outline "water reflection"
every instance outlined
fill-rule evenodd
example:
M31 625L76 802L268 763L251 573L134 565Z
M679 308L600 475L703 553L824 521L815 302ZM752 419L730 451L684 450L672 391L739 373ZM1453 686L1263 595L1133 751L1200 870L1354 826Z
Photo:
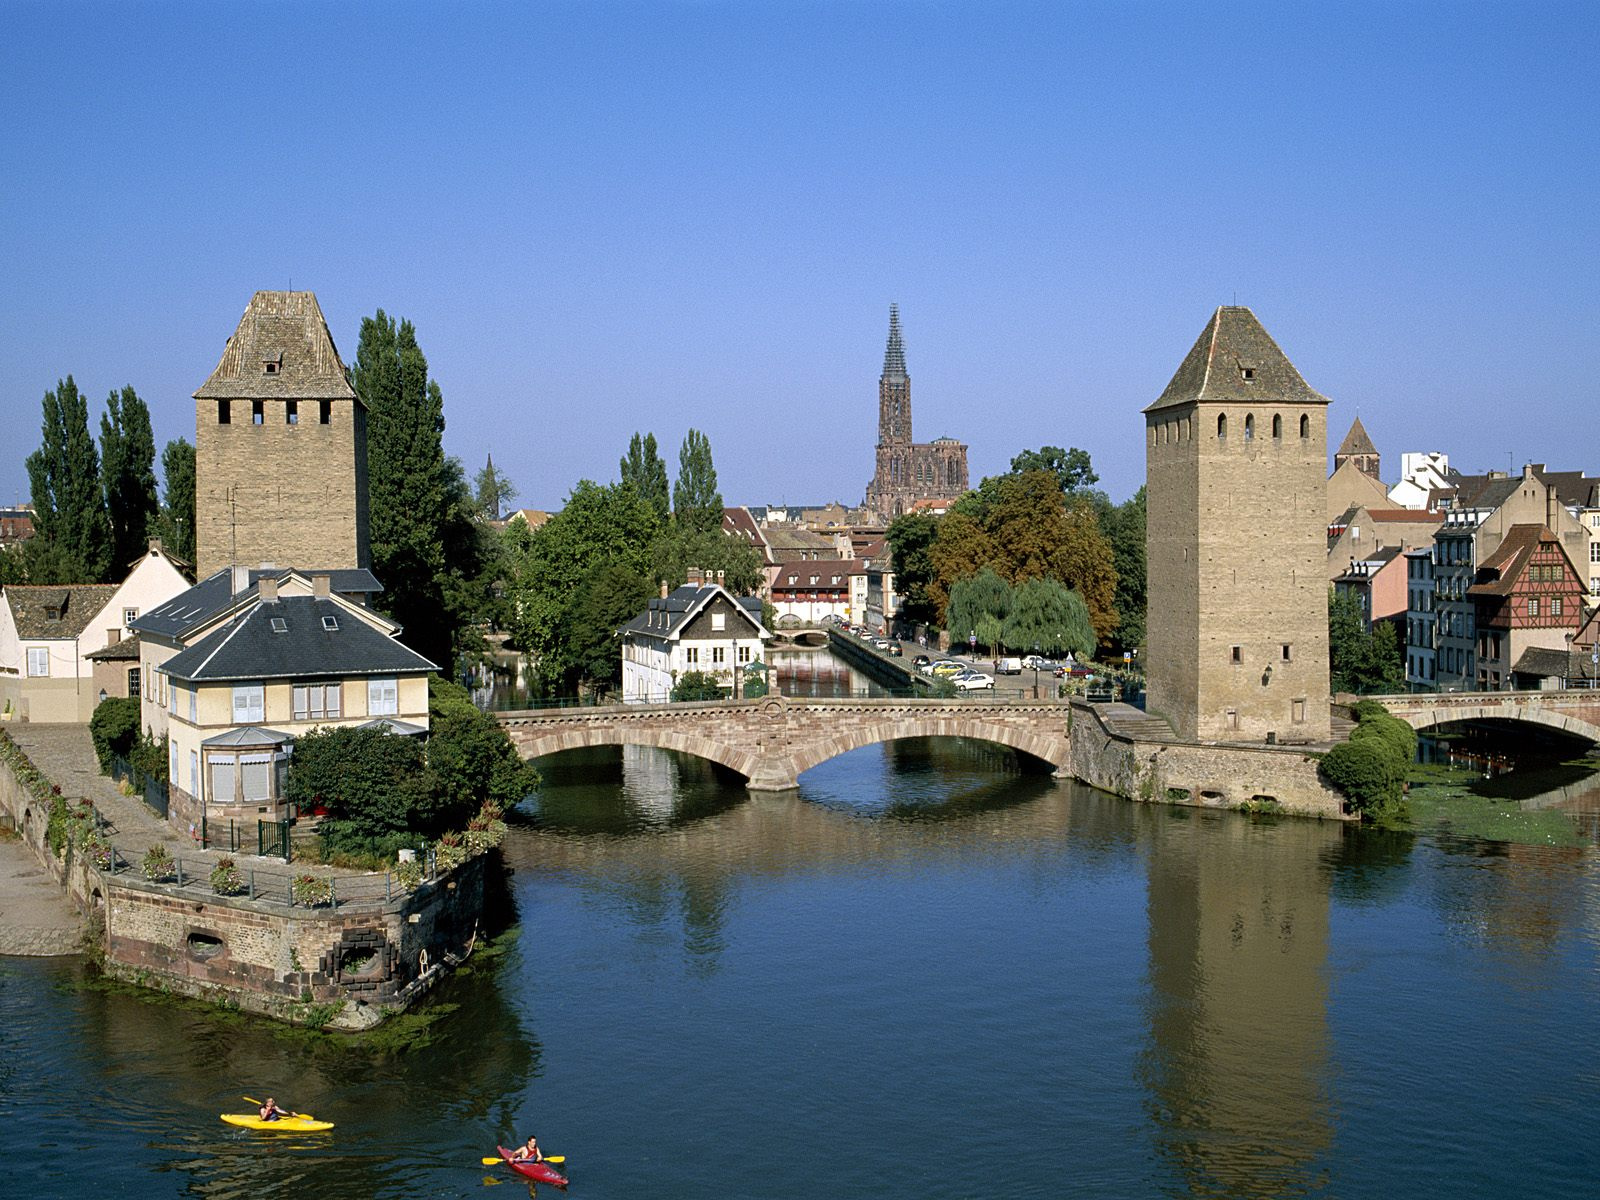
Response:
M1140 1065L1157 1154L1174 1165L1183 1179L1182 1195L1286 1197L1310 1195L1327 1184L1327 1170L1319 1161L1331 1145L1327 969L1329 894L1328 857L1344 836L1338 824L1306 821L1253 822L1228 814L1172 810L1151 819L1193 827L1151 840L1148 854L1149 1037Z

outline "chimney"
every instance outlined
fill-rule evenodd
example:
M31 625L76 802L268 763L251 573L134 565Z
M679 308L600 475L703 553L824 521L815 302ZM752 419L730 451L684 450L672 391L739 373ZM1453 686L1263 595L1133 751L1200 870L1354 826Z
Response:
M312 575L313 597L319 599L329 599L331 594L331 577L325 573Z
M265 603L278 603L278 580L275 576L263 575L258 582L258 588L261 601Z
M666 580L662 579L660 582L660 598L664 600L668 598L669 594L669 588Z
M687 577L686 581L688 585L697 587L702 586L704 581L702 569L697 567L692 567L687 569Z
M160 555L163 551L163 544L161 539L157 537L148 538L148 550L151 555Z
M724 585L725 577L725 571L719 568L715 573L715 578L717 585L721 586Z

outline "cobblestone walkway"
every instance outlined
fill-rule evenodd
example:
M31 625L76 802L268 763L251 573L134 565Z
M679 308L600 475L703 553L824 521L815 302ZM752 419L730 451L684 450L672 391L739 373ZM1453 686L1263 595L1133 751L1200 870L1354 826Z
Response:
M161 842L173 853L195 854L195 845L148 808L139 797L123 795L116 780L100 774L87 725L13 724L7 731L43 774L61 786L64 797L89 799L112 825L113 841L120 847L144 849Z

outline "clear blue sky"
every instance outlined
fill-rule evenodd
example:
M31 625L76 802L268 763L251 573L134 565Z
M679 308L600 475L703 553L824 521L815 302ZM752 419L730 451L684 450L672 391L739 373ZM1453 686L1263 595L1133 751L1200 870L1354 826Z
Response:
M0 24L0 502L28 498L23 458L38 444L41 395L69 371L91 398L95 426L107 392L131 383L152 406L158 441L193 435L193 400L256 288L314 289L348 362L362 317L380 308L412 319L446 399L446 447L475 472L491 449L530 507L557 507L578 478L612 479L633 430L655 431L672 470L688 427L708 433L728 503L860 501L870 474L887 305L901 304L919 441L950 434L970 443L973 478L1002 470L1017 450L1051 443L1086 448L1117 500L1143 481L1141 408L1158 395L1217 303L1250 304L1314 387L1332 397L1335 443L1358 412L1394 471L1401 450L1445 450L1462 470L1533 461L1600 472L1593 404L1599 361L1600 4L957 4L78 4L8 2Z

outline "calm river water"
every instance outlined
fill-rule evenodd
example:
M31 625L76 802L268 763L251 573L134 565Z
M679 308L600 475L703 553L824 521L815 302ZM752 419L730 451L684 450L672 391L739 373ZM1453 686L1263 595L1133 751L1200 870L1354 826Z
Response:
M1600 1108L1600 865L1595 852L1391 836L1317 823L1134 805L1049 779L986 745L909 741L855 752L808 772L797 795L754 798L705 763L648 750L578 752L545 761L546 787L524 809L506 847L521 933L503 959L441 989L433 1003L453 1006L430 1045L393 1055L197 1008L85 988L79 962L0 960L0 1105L9 1196L465 1197L512 1184L477 1163L496 1143L534 1129L549 1152L568 1153L575 1198L1027 1197L1562 1197L1592 1194L1600 1159L1591 1121ZM248 1135L216 1121L264 1093L339 1123L329 1136Z

